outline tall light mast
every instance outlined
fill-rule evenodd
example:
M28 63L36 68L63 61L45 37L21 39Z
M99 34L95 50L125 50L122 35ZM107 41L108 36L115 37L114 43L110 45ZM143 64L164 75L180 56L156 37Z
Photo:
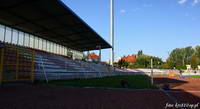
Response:
M110 43L112 47L110 50L110 64L113 65L114 59L114 0L110 0Z

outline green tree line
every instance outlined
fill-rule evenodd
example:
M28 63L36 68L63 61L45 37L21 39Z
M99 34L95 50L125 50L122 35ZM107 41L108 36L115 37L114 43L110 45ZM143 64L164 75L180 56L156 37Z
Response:
M150 62L152 58L153 60L153 66L154 68L167 69L186 69L186 65L191 65L192 69L196 69L200 63L200 46L197 46L193 48L192 46L187 46L189 47L181 48L177 48L171 51L165 63L164 61L163 63L162 59L154 56L145 55L142 50L138 51L138 54L135 62L134 63L130 63L123 60L121 60L116 64L120 67L131 68L150 68Z
M167 59L166 64L167 64L169 68L184 69L186 69L186 65L192 65L190 66L194 69L198 68L197 67L200 63L200 46L197 46L193 48L192 46L187 46L189 47L181 48L177 48L173 50L172 51Z

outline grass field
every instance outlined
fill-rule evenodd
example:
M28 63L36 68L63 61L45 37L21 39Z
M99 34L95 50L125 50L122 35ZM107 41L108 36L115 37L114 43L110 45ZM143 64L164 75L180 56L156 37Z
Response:
M200 76L191 75L189 76L185 76L183 77L190 78L200 78Z
M149 77L144 75L131 75L127 76L120 76L108 77L98 78L82 79L63 80L59 80L51 81L47 84L49 85L64 86L82 87L89 87L106 88L124 88L121 85L121 80L126 80L129 84L130 86L127 88L136 89L155 89L156 87L152 85L151 85Z

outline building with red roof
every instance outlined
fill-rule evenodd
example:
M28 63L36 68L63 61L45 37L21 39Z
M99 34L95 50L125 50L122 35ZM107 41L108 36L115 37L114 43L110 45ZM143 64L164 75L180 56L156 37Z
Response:
M92 53L88 54L87 59L90 61L99 61L100 57L101 56L96 55L93 51Z
M123 60L130 63L135 63L137 56L138 55L133 55L135 54L131 55L130 55L122 57L121 60Z

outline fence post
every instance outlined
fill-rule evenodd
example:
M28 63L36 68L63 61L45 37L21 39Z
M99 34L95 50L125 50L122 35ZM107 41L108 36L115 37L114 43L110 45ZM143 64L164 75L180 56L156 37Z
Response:
M3 78L3 69L4 55L4 48L1 49L1 53L0 56L1 54L0 59L1 59L0 66L0 86L2 84Z

